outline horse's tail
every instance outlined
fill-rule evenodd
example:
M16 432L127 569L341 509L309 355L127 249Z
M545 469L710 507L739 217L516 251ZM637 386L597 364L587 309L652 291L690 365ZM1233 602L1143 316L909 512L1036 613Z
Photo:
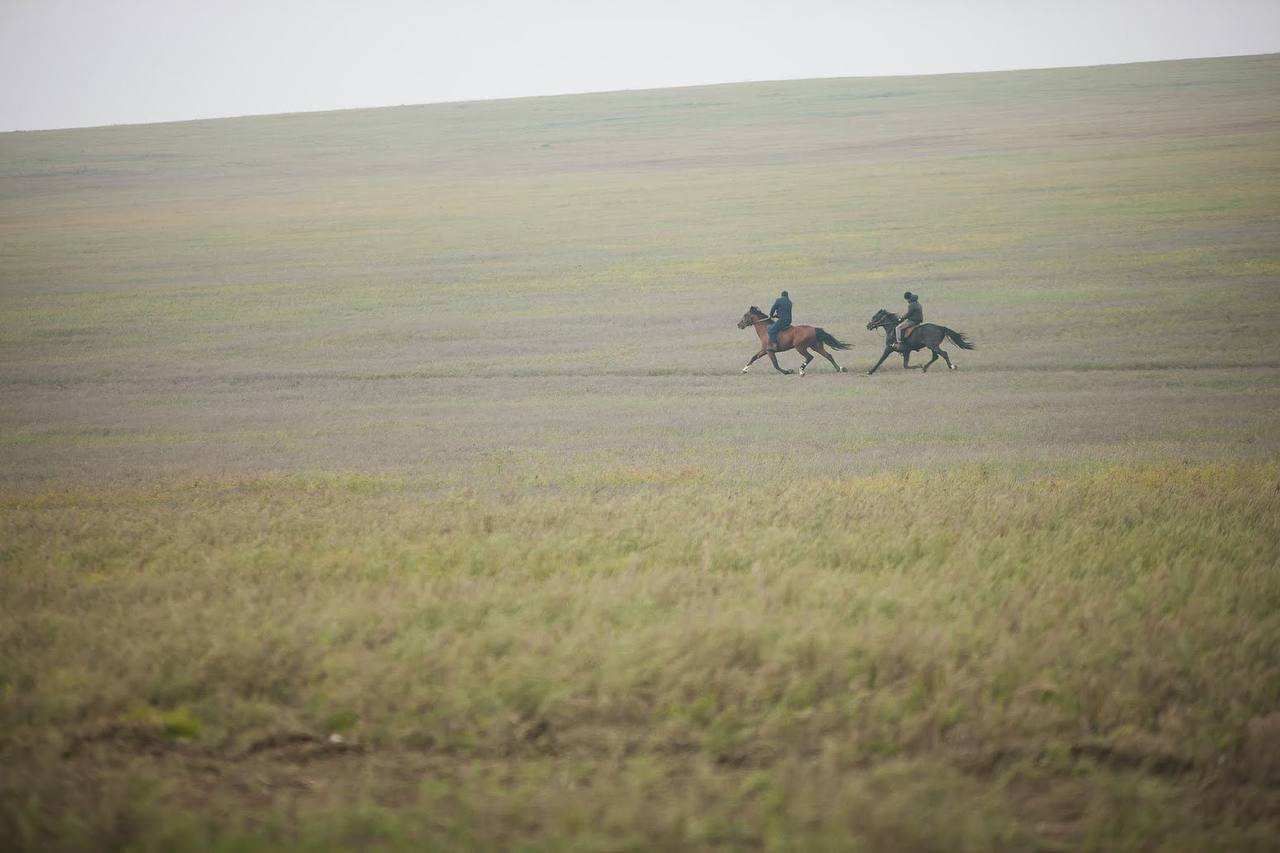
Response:
M945 336L962 349L969 350L975 349L975 345L962 332L954 330L944 326L942 329Z
M850 348L850 345L842 342L821 328L816 328L816 337L819 344L832 347L837 350L846 350Z

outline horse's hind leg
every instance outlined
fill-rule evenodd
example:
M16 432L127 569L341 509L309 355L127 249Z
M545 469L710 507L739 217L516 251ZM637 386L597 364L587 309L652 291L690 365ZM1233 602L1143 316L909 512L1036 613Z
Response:
M928 368L939 358L940 350L935 347L931 347L931 349L933 356L930 361L923 366L922 372L927 372Z
M797 353L803 357L804 361L799 370L800 375L804 375L807 367L814 357L804 346L797 346L796 349Z
M828 360L838 372L845 372L843 368L839 366L829 352L827 352L822 344L819 344L815 346L816 351Z
M949 353L945 350L940 349L936 351L942 356L945 361L949 369L953 370L957 368L956 367L949 358Z

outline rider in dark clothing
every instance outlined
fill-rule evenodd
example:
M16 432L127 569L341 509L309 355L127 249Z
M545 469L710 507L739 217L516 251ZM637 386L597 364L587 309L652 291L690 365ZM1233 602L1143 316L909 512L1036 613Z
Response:
M923 311L917 295L908 291L903 295L908 304L906 312L895 330L895 339L894 344L900 345L904 339L905 334L912 328L923 322Z
M768 349L772 352L776 352L778 347L778 334L791 325L792 313L792 305L788 293L784 290L772 306L769 316L776 320L767 329L769 342Z

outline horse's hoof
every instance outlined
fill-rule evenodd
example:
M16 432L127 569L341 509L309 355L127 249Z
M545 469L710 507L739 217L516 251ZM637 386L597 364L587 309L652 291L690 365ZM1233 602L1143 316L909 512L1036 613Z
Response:
M847 369L848 368L841 367L839 370L839 372L843 373L848 372Z
M745 367L740 371L743 373L747 373L749 369L749 367Z

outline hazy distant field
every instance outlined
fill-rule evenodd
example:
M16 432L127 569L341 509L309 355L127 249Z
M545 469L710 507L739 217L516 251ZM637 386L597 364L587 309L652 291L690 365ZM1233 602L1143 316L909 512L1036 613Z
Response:
M918 849L1273 848L1280 829L1280 355L1280 56L1003 74L773 83L0 136L0 806L0 838L25 848L375 845L613 849L711 847ZM734 325L749 304L765 306L786 287L798 317L854 345L804 378L739 371L757 342ZM953 353L960 370L865 373L882 348L865 321L917 291L930 319L966 331L980 349Z

